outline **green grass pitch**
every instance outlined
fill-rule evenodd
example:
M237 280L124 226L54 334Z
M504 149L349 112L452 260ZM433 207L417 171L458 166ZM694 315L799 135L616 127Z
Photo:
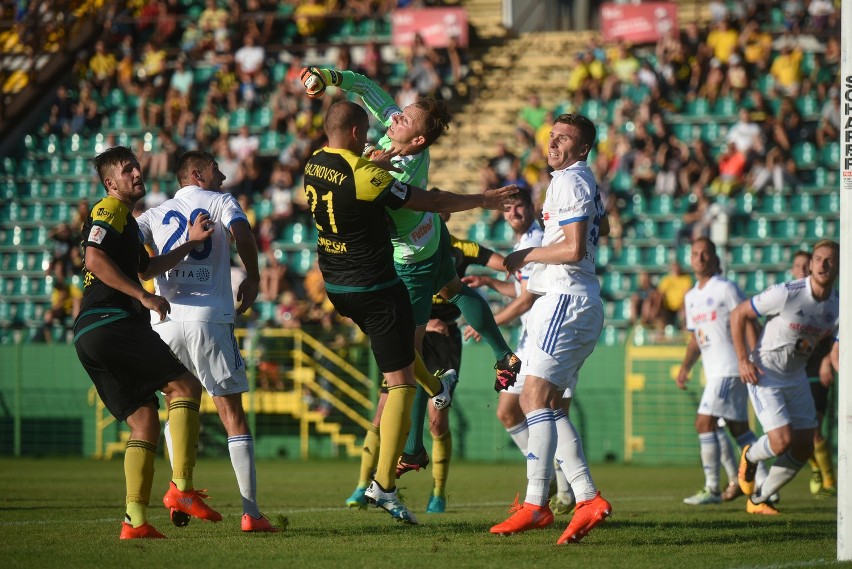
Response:
M118 541L124 492L122 460L103 462L85 459L0 459L0 567L108 568L273 567L296 568L505 567L524 569L540 567L615 568L745 568L852 567L836 562L836 500L817 500L808 493L807 471L782 490L781 516L763 517L746 515L744 498L720 506L689 507L680 502L702 485L701 468L656 468L593 464L592 475L614 507L613 516L578 545L555 546L570 517L560 515L552 527L509 537L490 536L489 526L503 520L516 493L525 491L524 463L454 463L451 468L448 513L441 515L423 513L431 487L431 470L406 474L399 482L405 501L421 519L419 527L403 526L379 510L347 510L343 505L357 478L357 461L311 461L265 460L258 463L259 503L272 522L287 524L283 533L246 535L239 532L240 502L229 460L201 459L196 468L196 486L209 490L211 505L225 516L219 524L194 521L186 528L173 528L160 501L167 485L168 464L158 457L149 518L152 524L168 536L167 540Z

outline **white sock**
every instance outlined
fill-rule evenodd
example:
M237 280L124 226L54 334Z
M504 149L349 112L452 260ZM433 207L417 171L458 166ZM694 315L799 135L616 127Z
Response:
M242 500L243 513L248 514L255 518L259 517L260 513L256 499L256 474L254 456L254 442L251 434L233 436L228 438L228 447L233 467L237 480Z
M753 431L749 430L736 437L737 443L741 449L748 444L754 445L758 440ZM768 474L768 469L764 461L759 461L755 475L755 482L757 487L760 488L763 484Z
M700 456L703 469L705 476L705 488L713 493L719 494L719 476L720 454L719 442L715 432L699 433Z
M167 453L170 464L170 470L173 470L173 457L172 442L170 430L170 426L167 420L164 427L164 437L167 449Z
M752 497L752 501L755 503L765 502L771 495L777 492L780 488L793 479L800 469L804 466L805 462L801 462L793 458L789 451L778 457L772 466L769 470L769 474L763 485L758 491L759 493Z
M548 503L549 484L554 472L554 456L556 448L557 436L553 409L536 409L526 415L529 437L527 449L527 470L528 484L525 502L541 506Z
M592 500L597 494L597 490L590 474L587 461L583 449L582 442L575 428L563 410L557 410L554 415L557 435L556 454L556 460L565 476L578 502Z
M768 436L764 434L753 444L751 446L746 454L746 458L751 462L756 462L770 459L776 456L773 450L772 450Z
M720 462L726 473L728 481L732 481L736 482L738 473L739 455L736 453L733 445L725 430L720 428L715 431L716 437L718 441L720 454Z
M571 487L564 473L561 468L560 464L557 462L555 466L555 476L557 488L557 494L562 495L567 494L571 492ZM559 437L558 432L558 426L557 428L557 450L558 448Z
M526 457L529 438L529 431L526 420L516 425L506 429L507 432L510 436L523 455Z

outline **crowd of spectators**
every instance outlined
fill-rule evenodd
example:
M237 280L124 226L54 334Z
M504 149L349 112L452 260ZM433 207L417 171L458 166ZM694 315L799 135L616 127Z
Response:
M528 187L539 205L550 180L545 159L549 132L555 114L576 111L593 118L598 128L598 142L589 159L601 186L613 231L606 242L618 257L625 234L633 234L641 219L628 216L633 204L668 198L682 205L682 225L670 243L671 251L701 235L726 242L736 199L750 193L757 204L766 195L799 193L813 164L802 165L797 154L807 144L818 153L838 140L840 120L838 79L840 59L839 3L829 2L710 2L711 20L705 27L693 22L652 46L631 46L622 41L608 46L597 42L573 55L563 100L545 104L532 93L519 113L514 144L499 143L481 170L483 189L513 182ZM631 321L653 326L683 323L656 288L662 274L644 275L633 298ZM499 216L492 217L493 225L503 222Z

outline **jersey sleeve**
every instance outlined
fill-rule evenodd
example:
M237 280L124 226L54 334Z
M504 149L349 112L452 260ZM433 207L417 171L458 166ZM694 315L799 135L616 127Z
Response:
M249 221L245 213L233 195L229 194L222 194L223 203L221 221L223 225L228 228L237 220Z
M692 333L695 329L695 324L690 308L691 305L690 300L691 291L688 291L684 298L684 320L685 328Z
M83 245L107 250L113 242L117 243L126 227L127 219L127 209L120 201L112 198L106 198L95 205L90 214L92 222L88 235L83 236Z
M758 316L765 316L774 315L780 313L784 306L788 297L788 291L785 283L779 283L768 288L751 299L751 304Z
M582 177L569 172L560 179L560 188L557 206L557 221L560 227L576 222L587 221L595 216L597 212L595 202L596 188L592 188Z
M363 75L347 70L341 71L342 79L340 89L358 94L372 114L387 127L391 122L391 117L395 114L401 111L394 99L377 84Z
M139 216L136 219L144 243L154 244L153 233L151 227L152 210L148 209Z
M736 284L732 282L729 282L727 287L725 287L725 299L726 304L731 311L745 299L745 296Z
M469 264L486 265L493 252L487 248L474 241L459 239L451 235L451 246L460 250L463 256Z
M355 179L356 196L358 200L378 202L391 209L400 209L409 199L411 195L411 189L409 185L395 179L390 173L367 160L359 158L353 168Z

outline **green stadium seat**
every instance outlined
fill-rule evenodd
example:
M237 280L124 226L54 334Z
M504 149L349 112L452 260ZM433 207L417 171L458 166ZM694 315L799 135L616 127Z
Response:
M700 138L701 131L699 125L692 123L684 122L682 123L677 123L672 125L672 132L681 141L688 143L692 142Z
M793 195L790 199L790 213L795 214L812 212L815 208L815 201L813 196L809 194L803 193Z
M691 245L688 243L682 244L677 247L676 259L684 266L689 266L691 262Z
M595 98L588 98L581 106L580 113L584 115L594 122L605 117L606 113L606 107Z
M0 209L0 223L12 223L18 221L20 217L20 208L17 202L11 202Z
M787 210L787 205L785 196L779 193L780 194L773 194L764 196L760 205L759 212L765 214L784 214Z
M816 53L812 51L804 51L802 54L802 59L800 65L803 75L808 76L812 73L819 63L818 58ZM800 111L805 114L811 114L801 109L800 106Z
M751 193L742 193L737 195L735 205L735 212L740 215L749 215L755 210L755 196Z
M697 97L687 102L685 110L685 115L693 117L706 117L710 115L710 105L706 98Z
M17 323L18 304L16 303L10 302L4 299L0 299L0 325L5 326L10 326Z
M488 234L488 224L484 221L480 220L471 225L468 231L468 239L472 241L481 242L487 240Z
M12 277L4 279L4 286L3 290L5 295L12 298L22 298L28 295L29 291L29 280L27 276L23 276L19 277Z
M288 70L289 66L285 63L279 61L274 64L271 75L273 81L277 84L284 80Z
M18 226L7 226L5 227L0 227L0 247L6 248L10 248L20 245L23 233L23 229Z
M501 220L493 226L491 234L491 240L496 242L498 244L513 244L515 237L514 232L511 226L506 222Z
M612 190L617 193L629 193L633 187L633 181L630 173L622 170L618 170L612 181Z
M303 250L293 252L288 259L288 265L296 274L305 275L312 265L314 260L315 253L309 249L301 249Z
M750 219L749 220L746 227L746 237L752 239L766 239L770 237L770 232L771 230L769 221L764 217L759 217Z
M114 109L123 108L125 103L124 90L117 88L112 89L108 95L108 105Z
M837 141L831 141L824 146L820 152L820 164L828 168L835 169L839 166L840 160L840 143Z
M17 164L16 168L14 169L15 173L18 178L30 179L34 177L36 173L36 165L34 161L30 159L21 159Z
M791 150L791 154L794 161L799 169L809 169L817 166L817 153L815 145L813 143L805 141L796 143Z
M596 266L601 267L605 267L611 263L612 257L612 249L608 244L600 243L597 249L596 254Z
M647 217L642 217L636 224L634 228L636 233L636 238L648 240L651 239L656 239L658 234L657 229L657 224L654 220Z
M271 200L263 199L259 203L255 204L254 208L257 218L258 222L271 215L273 210L273 206Z
M757 258L755 248L751 245L747 243L738 246L731 247L731 267L748 267L752 266L757 262Z
M835 229L835 224L820 216L806 222L805 227L805 238L811 240L817 240L825 238L833 238L836 236Z
M765 290L769 285L766 273L762 270L757 270L755 271L750 271L746 273L744 286L742 287L744 292L748 295L752 295L758 292Z
M9 201L15 199L17 196L17 191L18 191L16 182L11 178L4 178L0 183L0 200L5 201Z
M801 238L802 230L800 222L796 218L789 217L772 222L772 237L790 240Z
M296 222L289 224L285 227L282 235L283 239L283 242L289 245L299 245L307 242L308 233L308 229L306 225L300 222Z
M630 323L631 315L631 304L629 298L624 298L613 302L613 312L611 320L613 324L625 326Z
M677 238L679 233L683 227L683 220L679 217L672 217L674 218L665 219L659 222L657 225L658 238L668 240L673 240Z
M839 214L840 210L840 198L838 193L832 192L833 193L819 195L816 200L815 210L820 213L831 214ZM809 194L802 194L803 196Z
M249 116L248 111L244 108L239 108L234 111L230 113L229 120L229 128L232 130L236 130L245 125L249 124Z
M33 247L45 247L49 241L49 236L48 229L42 225L38 227L24 229L21 231L20 244L24 246Z
M631 211L634 216L642 216L646 211L646 201L644 197L641 193L637 193L632 196L631 201L632 202ZM628 179L631 177L627 174Z
M634 245L628 245L623 247L620 255L614 260L613 264L626 267L638 267L641 263L641 252L640 248Z
M799 96L795 102L796 107L803 117L807 117L817 115L820 113L820 106L817 97L813 94Z
M736 101L731 97L720 97L713 106L713 115L725 118L733 118L736 116L738 108Z
M701 139L710 144L714 145L724 139L728 129L728 126L714 121L702 125L701 130Z
M264 105L253 113L251 117L251 127L254 129L265 129L270 125L271 119L271 110L269 106Z
M792 261L790 254L789 249L777 243L773 243L770 245L762 248L762 263L776 265L788 263Z
M275 321L277 304L275 302L265 301L261 301L254 304L254 307L257 312L259 320L263 322Z
M623 273L616 271L611 271L603 275L601 285L601 292L605 297L612 298L619 298L630 292L629 284Z
M648 213L655 215L671 215L674 210L673 198L669 195L654 195L650 201Z
M666 267L669 262L669 247L665 245L659 244L647 250L646 262L644 264L657 267Z

